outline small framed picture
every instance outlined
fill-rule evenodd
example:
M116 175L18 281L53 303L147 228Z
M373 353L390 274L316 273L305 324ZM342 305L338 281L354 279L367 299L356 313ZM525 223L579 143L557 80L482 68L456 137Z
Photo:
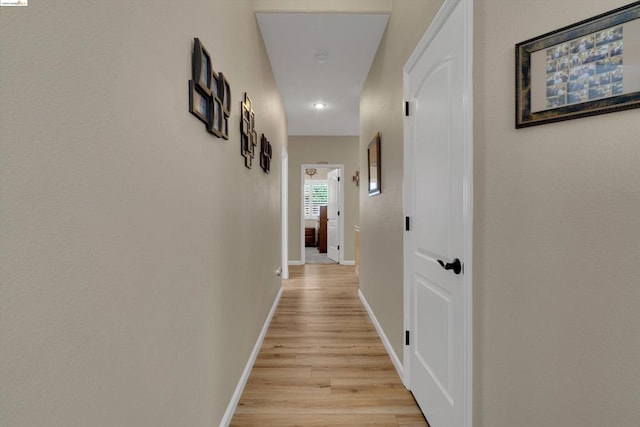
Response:
M221 133L221 137L226 140L230 139L229 138L228 127L228 117L226 117L224 113L222 113L221 118L221 127L220 131Z
M367 149L368 169L368 193L370 197L381 193L381 141L380 133L378 133L369 144Z
M211 91L212 68L211 61L211 57L206 49L202 44L198 38L194 38L194 48L192 60L193 81L203 90L209 94Z
M638 70L640 66L640 51L636 48L640 42L640 0L628 5L517 44L516 49L516 114L515 127L519 128L613 112L640 107L640 80Z
M209 132L213 134L218 137L222 137L221 128L221 123L223 118L222 115L222 111L220 101L218 98L212 97L212 120L210 125L208 128Z
M272 148L271 144L268 140L264 134L262 134L261 137L260 163L260 165L264 172L268 174L270 171L270 167L272 156Z
M212 71L212 78L211 91L213 96L215 97L219 97L219 87L220 77L223 73L215 73L215 71Z
M212 100L211 95L207 93L192 81L189 81L189 112L195 116L209 127L212 119Z
M222 102L223 110L227 118L230 114L231 108L231 94L230 85L223 73L219 73L219 95L218 95Z
M230 115L231 109L231 104L232 106L231 99L232 97L231 92L230 85L227 79L225 77L224 82L224 103L225 113L227 116Z

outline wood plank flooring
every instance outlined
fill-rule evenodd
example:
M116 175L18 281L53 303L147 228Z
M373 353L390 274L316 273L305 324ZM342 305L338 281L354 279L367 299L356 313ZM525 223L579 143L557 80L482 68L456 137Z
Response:
M390 359L357 295L358 280L353 267L336 265L290 266L290 279L284 281L282 297L230 425L235 426L332 426L428 426L412 396L404 387Z

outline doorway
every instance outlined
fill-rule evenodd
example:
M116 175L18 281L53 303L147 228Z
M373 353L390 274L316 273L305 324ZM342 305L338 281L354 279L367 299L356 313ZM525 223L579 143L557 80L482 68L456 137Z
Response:
M283 147L282 152L281 193L281 213L282 241L281 246L282 252L281 257L282 279L289 279L288 259L288 184L288 153L287 148Z
M472 423L472 280L473 178L472 86L473 0L446 0L404 68L404 96L408 103L404 127L404 164L405 194L404 207L407 223L404 245L404 304L406 337L404 355L404 380L432 427L469 427Z
M301 264L343 264L344 232L343 222L344 202L344 182L341 178L344 174L344 164L301 164Z

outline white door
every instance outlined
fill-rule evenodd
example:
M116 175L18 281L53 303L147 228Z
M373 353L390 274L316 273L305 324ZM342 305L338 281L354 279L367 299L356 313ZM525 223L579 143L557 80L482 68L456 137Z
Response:
M340 193L340 169L334 169L336 170L329 171L327 175L328 192L327 197L328 201L327 206L327 254L328 258L339 263L340 257L340 247L339 218L340 213L339 209Z
M432 427L462 427L471 425L471 261L472 193L471 170L472 165L471 68L471 44L472 0L447 0L405 67L404 88L409 114L405 121L405 211L410 221L405 237L405 322L409 335L404 355L408 373L405 380Z

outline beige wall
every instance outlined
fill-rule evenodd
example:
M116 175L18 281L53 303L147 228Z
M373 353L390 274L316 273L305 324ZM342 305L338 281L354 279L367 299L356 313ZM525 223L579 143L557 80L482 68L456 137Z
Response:
M27 7L2 7L0 15L0 285L0 426L211 426L219 424L281 282L272 272L280 263L280 152L287 139L284 112L249 1L230 0L179 2L32 0ZM199 36L213 57L214 67L229 77L233 98L229 141L212 138L187 109L192 39ZM239 152L238 124L239 101L246 90L253 99L258 131L266 133L275 148L272 172L267 177L258 166L246 170Z
M393 1L393 9L391 17L361 94L360 109L360 166L362 183L360 191L360 287L398 356L402 359L403 339L403 200L403 115L402 68L443 1L405 0ZM381 135L382 194L370 197L367 193L366 179L367 146L378 131Z
M623 0L582 0L526 2L507 0L476 1L475 90L475 349L475 427L543 426L640 426L640 230L640 147L638 140L640 109L518 130L514 130L514 44L629 3Z
M358 187L352 181L352 177L359 168L358 159L358 137L348 136L289 136L288 159L289 166L288 181L289 185L288 198L289 205L288 216L288 256L290 261L299 261L301 257L301 211L302 207L301 194L301 164L312 164L322 161L326 161L330 164L344 164L344 229L344 261L351 261L355 260L354 249L354 225L358 224L359 216Z
M640 243L640 190L640 147L636 142L640 109L520 130L514 130L514 44L627 3L622 1L515 2L511 0L490 0L475 3L475 121L474 368L474 405L475 427L548 426L636 426L640 424L640 286ZM402 65L427 26L437 5L395 0L391 20L361 96L360 165L366 164L364 149L375 132L382 132L382 195L370 198L361 187L361 288L399 356L402 352Z

